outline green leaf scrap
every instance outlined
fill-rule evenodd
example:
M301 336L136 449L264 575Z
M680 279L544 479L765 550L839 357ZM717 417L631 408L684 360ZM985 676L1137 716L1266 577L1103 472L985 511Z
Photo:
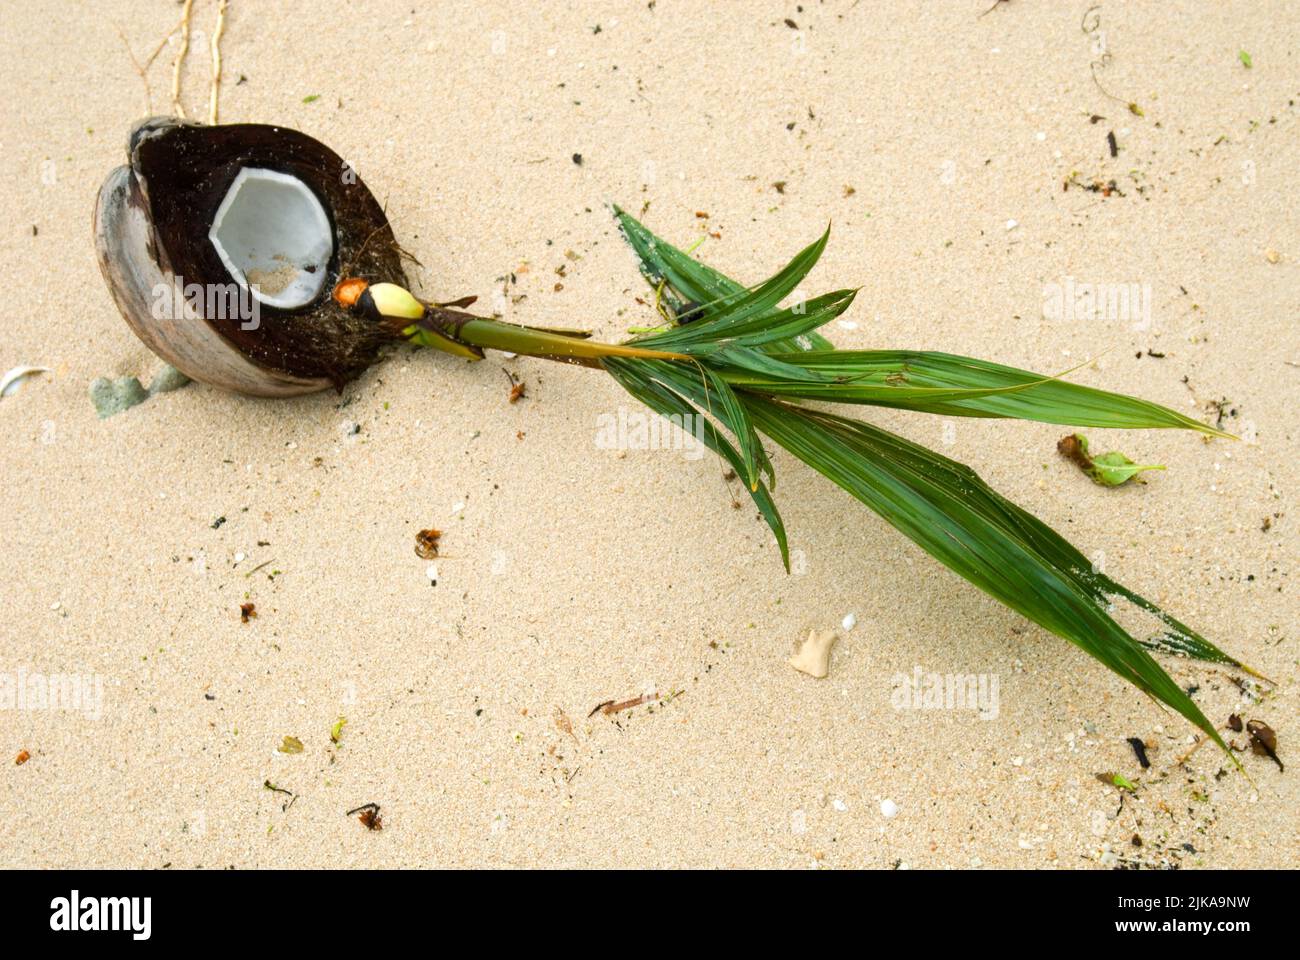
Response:
M1120 486L1145 471L1167 469L1162 465L1138 465L1118 450L1095 456L1090 455L1087 438L1082 434L1076 433L1064 436L1058 443L1058 450L1062 455L1076 463L1095 483L1105 486Z

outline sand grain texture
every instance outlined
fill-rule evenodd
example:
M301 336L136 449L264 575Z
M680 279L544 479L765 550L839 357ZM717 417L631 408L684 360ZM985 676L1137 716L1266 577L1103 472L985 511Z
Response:
M0 514L0 673L89 674L103 679L103 713L0 710L0 849L11 866L463 866L1094 867L1116 855L1202 867L1297 865L1296 778L1245 754L1259 793L1208 747L1174 768L1192 731L1075 649L999 607L788 456L777 456L778 494L803 573L785 577L767 530L748 507L734 511L715 460L595 447L598 416L636 406L603 376L533 360L508 361L528 395L511 405L497 361L476 368L429 352L399 352L338 395L261 402L191 385L99 422L86 393L94 377L152 376L159 365L119 318L97 272L89 229L94 194L146 106L115 24L142 58L175 21L171 3L13 4L0 22L1 259L6 287L0 367L50 366L0 403L5 508ZM522 323L593 326L607 340L652 320L640 278L603 205L616 200L683 245L713 230L700 255L746 283L766 276L834 221L811 292L864 285L836 344L944 349L1053 372L1099 356L1075 377L1201 415L1216 400L1256 443L1206 443L1192 434L1089 431L1100 446L1169 467L1145 486L1103 491L1054 453L1062 427L866 411L863 416L964 461L1127 581L1281 684L1265 704L1248 705L1228 673L1181 662L1169 666L1215 722L1259 716L1276 728L1284 761L1296 751L1296 507L1297 313L1300 11L1283 3L1105 3L1108 90L1142 105L1142 118L1096 90L1080 4L902 3L596 3L574 6L366 3L278 3L273 16L233 0L223 36L222 119L287 124L321 138L350 160L387 207L430 298L474 294ZM1063 279L1151 284L1153 326L1043 318L1043 289ZM999 715L893 709L892 679L915 670L998 676ZM785 663L794 639L854 611L859 624L837 644L829 678L814 683ZM199 1L184 81L189 113L205 115L212 4ZM436 588L413 541L427 527L442 530ZM1143 782L1118 818L1102 770ZM150 71L154 111L166 110L172 46ZM343 813L370 801L382 805L384 830L373 833ZM591 707L655 692L668 699L606 717ZM1124 196L1061 188L1073 176L1115 180ZM1125 737L1148 740L1153 769L1141 772ZM302 755L276 752L285 735L302 740Z

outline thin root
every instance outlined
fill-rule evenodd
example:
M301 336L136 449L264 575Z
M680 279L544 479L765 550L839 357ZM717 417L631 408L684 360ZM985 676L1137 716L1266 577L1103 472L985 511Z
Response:
M211 42L211 75L208 123L213 126L218 125L218 102L222 71L220 44L224 30L226 9L228 4L227 0L219 0L216 16L216 21Z
M185 0L180 26L181 32L181 45L173 64L172 92L171 92L173 112L181 119L186 119L186 114L180 99L181 76L183 64L187 56L190 44L191 22L193 0Z

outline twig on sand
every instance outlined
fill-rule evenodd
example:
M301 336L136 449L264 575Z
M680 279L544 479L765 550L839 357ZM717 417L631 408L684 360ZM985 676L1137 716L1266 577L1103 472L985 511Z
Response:
M114 23L114 28L122 42L137 74L140 78L144 87L146 102L146 115L152 114L152 94L148 76L149 69L180 26L183 21L178 21L162 38L155 47L151 54L142 62L135 57L128 40L120 26Z
M650 694L644 694L635 698L617 702L610 700L599 704L590 711L589 717L599 711L606 715L611 715L625 710L634 708L643 704L659 700L662 696L657 692Z

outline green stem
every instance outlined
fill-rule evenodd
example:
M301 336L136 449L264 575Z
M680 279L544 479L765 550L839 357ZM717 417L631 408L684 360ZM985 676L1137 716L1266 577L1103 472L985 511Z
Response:
M487 348L597 367L602 357L615 357L668 360L689 358L682 354L589 340L578 336L535 329L483 318L444 308L428 307L426 317L442 334L454 340L480 348Z

